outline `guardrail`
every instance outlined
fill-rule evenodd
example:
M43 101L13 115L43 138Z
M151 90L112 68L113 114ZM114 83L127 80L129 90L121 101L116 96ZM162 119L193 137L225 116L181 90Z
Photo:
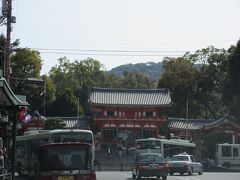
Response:
M0 180L12 180L12 173L8 173L6 174L0 174Z
M98 163L95 167L95 170L100 171L131 171L132 169L133 161L127 161L117 162L117 163L105 161L100 161L99 164Z

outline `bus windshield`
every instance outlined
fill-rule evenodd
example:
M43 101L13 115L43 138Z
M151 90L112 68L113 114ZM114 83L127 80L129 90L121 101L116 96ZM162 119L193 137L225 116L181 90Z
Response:
M52 135L52 140L54 143L65 142L79 142L92 144L93 142L92 143L93 138L91 134L89 133L77 132L73 132L75 133L57 133Z
M51 145L53 146L46 146L42 148L41 147L39 151L39 155L40 167L41 171L54 171L73 170L90 170L91 168L91 151L89 146L81 146L71 145L61 146L57 146Z
M137 147L135 148L140 149L159 149L161 144L161 143L160 141L150 140L152 141L148 140L150 141L146 140L141 140L143 141L137 141L136 144Z

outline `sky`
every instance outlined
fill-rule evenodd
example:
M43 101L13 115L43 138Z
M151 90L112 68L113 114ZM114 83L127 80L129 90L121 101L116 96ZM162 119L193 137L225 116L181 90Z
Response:
M13 0L13 9L12 13L16 18L16 24L13 24L12 33L12 41L16 39L20 39L20 47L26 47L39 51L44 63L40 74L46 74L54 66L58 64L58 59L65 56L72 61L77 60L83 60L89 57L93 58L101 62L106 70L125 64L132 63L160 62L164 56L181 56L187 51L194 52L199 49L212 45L218 48L228 48L232 45L235 45L240 38L240 25L239 21L240 13L240 0ZM5 29L1 27L1 32L5 33Z

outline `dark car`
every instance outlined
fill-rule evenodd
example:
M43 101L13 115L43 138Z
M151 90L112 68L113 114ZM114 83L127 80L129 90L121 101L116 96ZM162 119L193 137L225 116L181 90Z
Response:
M141 177L152 177L154 176L158 178L162 177L163 180L167 180L168 168L167 164L164 159L160 154L154 153L143 153L136 157L134 163L132 171L132 177L133 179L138 178L136 179L141 179Z

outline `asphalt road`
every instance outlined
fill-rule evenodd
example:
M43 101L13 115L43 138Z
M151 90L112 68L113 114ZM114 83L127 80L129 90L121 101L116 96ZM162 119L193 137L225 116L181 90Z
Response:
M203 175L199 175L195 174L191 176L185 175L182 176L178 175L168 176L168 180L240 180L240 172L238 173L203 173ZM97 180L134 180L130 177L132 176L131 172L108 172L100 171L102 172L97 172ZM152 180L156 180L156 178L143 178L141 179Z
M238 173L227 173L215 172L213 173L203 173L203 175L199 175L195 174L191 176L185 175L182 176L178 175L168 176L167 180L240 180L240 172ZM134 180L130 177L132 176L131 172L115 172L103 171L99 171L101 172L97 172L97 180ZM156 178L141 178L144 180L156 180ZM15 180L26 180L26 179L18 177L15 177Z

